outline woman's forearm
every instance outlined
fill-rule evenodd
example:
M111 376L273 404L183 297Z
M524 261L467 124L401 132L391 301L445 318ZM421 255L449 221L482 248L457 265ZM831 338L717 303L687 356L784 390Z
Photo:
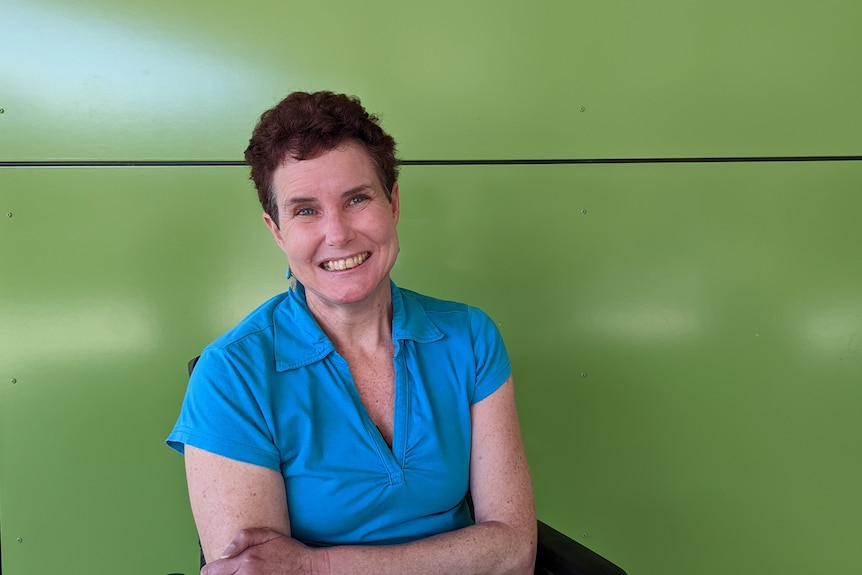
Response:
M494 574L528 575L533 573L536 548L536 524L534 520L527 525L515 527L499 522L487 522L405 544L386 546L340 546L315 550L321 555L315 563L321 570L320 575L363 575L368 573L401 575L406 573L435 575Z

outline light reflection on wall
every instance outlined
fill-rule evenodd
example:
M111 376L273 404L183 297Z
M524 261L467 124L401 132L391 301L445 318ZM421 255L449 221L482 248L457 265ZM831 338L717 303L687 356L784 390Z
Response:
M862 351L862 308L835 307L813 311L800 324L801 331L800 335L808 351L823 355L834 356L839 356L859 355Z
M121 137L142 139L141 134L157 130L170 133L172 139L190 139L180 149L190 149L208 130L223 134L226 122L240 122L246 132L254 118L237 118L237 110L257 110L261 108L260 95L269 93L262 85L262 72L230 50L229 43L212 36L188 36L161 26L158 20L146 21L118 6L116 10L82 4L13 0L0 19L0 40L5 47L0 56L0 78L9 119L33 124L30 137L45 137L47 145L54 145L59 129L105 142ZM213 118L213 126L200 126L201 117Z
M596 309L586 310L581 320L589 330L604 337L635 342L639 344L660 343L684 340L695 336L703 330L702 317L692 308L685 308L673 303L653 302L639 302L615 307L611 309Z
M97 299L87 300L64 301L62 306L54 307L17 305L15 309L5 309L0 317L3 327L2 332L9 337L3 344L3 354L15 359L15 368L23 371L25 364L45 362L48 357L51 362L76 362L83 358L88 361L122 353L126 357L151 354L161 338L161 328L157 320L159 316L143 301L116 299L106 299L109 295L102 293Z

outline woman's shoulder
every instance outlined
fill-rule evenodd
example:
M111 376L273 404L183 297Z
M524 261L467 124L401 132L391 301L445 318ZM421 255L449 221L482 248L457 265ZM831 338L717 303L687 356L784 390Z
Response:
M470 306L465 303L457 301L435 297L404 288L397 288L404 299L420 306L427 311L438 312L466 312Z
M439 322L449 323L454 322L466 325L472 325L488 323L493 323L489 315L479 307L469 303L436 297L403 288L397 288L403 300L403 304L409 315L415 315L415 311L422 310L427 318L434 323L439 325Z
M258 306L235 325L220 335L207 346L209 348L230 349L246 339L270 338L273 331L275 311L280 308L290 294L285 292L272 297Z

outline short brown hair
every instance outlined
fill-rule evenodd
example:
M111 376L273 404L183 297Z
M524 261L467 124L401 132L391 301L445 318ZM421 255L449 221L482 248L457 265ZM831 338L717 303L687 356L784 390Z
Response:
M397 179L400 162L395 155L395 140L380 127L378 117L367 112L357 97L323 91L313 93L293 92L275 106L262 114L245 151L245 159L251 170L250 177L254 182L262 208L278 226L278 209L276 195L272 184L274 172L288 156L296 160L312 159L324 152L335 148L348 139L353 139L363 144L371 157L388 197Z

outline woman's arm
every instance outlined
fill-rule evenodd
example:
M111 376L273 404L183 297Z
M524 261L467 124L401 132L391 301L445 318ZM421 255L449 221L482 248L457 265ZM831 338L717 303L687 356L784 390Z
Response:
M513 382L511 376L500 389L484 400L472 407L473 432L470 485L476 524L497 524L505 528L507 534L504 550L509 553L506 565L516 567L505 572L533 574L537 541L537 525L531 477L524 449L519 421L516 409ZM507 554L495 551L494 556L502 558Z
M236 534L242 529L266 527L284 535L291 535L283 478L279 472L266 468L237 461L186 445L185 450L186 472L191 506L205 558L208 563L221 557Z
M200 491L192 500L207 558L223 555L219 545L228 546L230 528L242 529L230 542L234 549L230 556L206 566L205 575L254 575L266 573L312 573L316 575L387 574L419 573L432 574L533 574L536 544L536 521L531 483L515 407L513 386L511 378L495 392L471 408L473 431L470 486L475 510L476 525L405 544L385 546L341 546L311 550L290 538L287 518L278 526L279 515L274 509L286 510L282 483L279 498L264 505L263 495L277 490L270 483L274 481L258 468L237 463L232 480L212 489L205 496L197 480L192 481ZM209 497L228 497L231 503L220 506ZM255 483L242 475L248 467L253 467ZM290 558L292 571L283 563ZM199 515L207 527L201 530ZM227 525L212 526L221 520ZM196 507L208 509L201 513Z

